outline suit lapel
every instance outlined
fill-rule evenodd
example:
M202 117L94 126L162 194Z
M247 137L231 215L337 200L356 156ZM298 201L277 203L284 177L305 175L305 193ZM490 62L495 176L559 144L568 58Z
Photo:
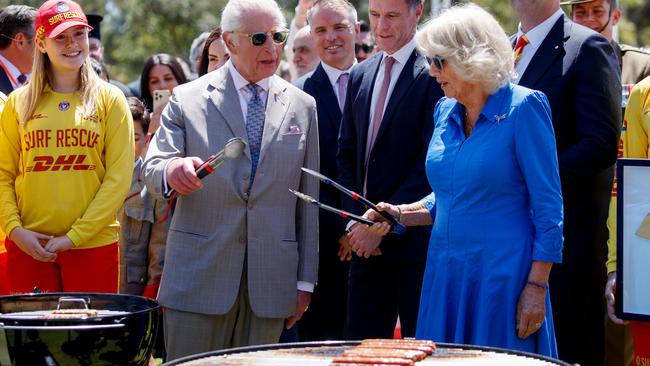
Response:
M247 140L247 134L245 126L245 121L242 112L238 93L227 67L223 67L216 71L210 85L214 88L210 93L209 98L213 104L222 116L226 126L228 126L234 137L241 137ZM245 151L245 155L251 160L250 150L247 145ZM209 124L214 121L208 121Z
M323 108L325 109L330 117L328 122L331 124L333 122L340 122L342 115L340 109L339 104L329 79L325 71L321 65L319 65L311 78L314 83L314 91L317 97L315 99L321 103ZM319 125L327 122L319 120ZM327 126L329 127L338 129L338 125L336 126Z
M520 80L518 85L526 86L534 89L534 85L543 77L546 72L555 62L555 60L565 54L565 43L569 38L572 22L563 15L557 20L529 63Z
M382 122L375 141L378 141L393 119L401 100L410 90L411 86L423 69L427 69L428 66L425 58L420 56L417 50L415 49L404 66L389 98L389 100L382 118Z
M265 118L263 135L258 166L262 164L266 152L267 152L269 144L275 139L278 132L283 121L289 106L289 101L285 94L287 87L282 85L276 80L277 76L273 75L269 81L269 91L267 100Z

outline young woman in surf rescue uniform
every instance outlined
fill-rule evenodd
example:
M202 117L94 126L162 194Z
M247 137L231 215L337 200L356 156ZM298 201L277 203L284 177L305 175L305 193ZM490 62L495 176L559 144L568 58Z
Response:
M71 0L48 0L38 9L35 20L36 45L32 78L29 84L18 89L8 97L0 124L0 225L8 235L6 242L10 292L15 293L32 292L35 288L50 292L118 292L118 226L116 215L128 191L131 179L134 152L132 119L124 95L115 87L101 80L94 72L89 60L88 31L90 27L81 7Z

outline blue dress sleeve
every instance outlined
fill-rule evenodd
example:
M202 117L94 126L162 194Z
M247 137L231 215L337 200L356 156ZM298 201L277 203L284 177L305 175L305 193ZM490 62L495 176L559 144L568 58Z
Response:
M555 139L552 123L550 106L546 97L542 92L534 91L525 97L517 108L515 132L515 154L527 187L531 209L531 215L535 229L532 260L558 263L562 261L563 235L563 206Z

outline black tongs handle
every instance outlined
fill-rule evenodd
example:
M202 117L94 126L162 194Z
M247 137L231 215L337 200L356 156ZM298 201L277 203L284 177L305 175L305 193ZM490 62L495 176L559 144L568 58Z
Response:
M324 183L330 185L359 202L368 208L372 209L378 213L388 221L392 225L393 229L392 231L397 234L402 234L406 232L406 227L395 218L387 212L379 210L376 205L361 195L353 191L346 188L340 184L316 171L303 167L302 170L307 173L315 177L316 177Z

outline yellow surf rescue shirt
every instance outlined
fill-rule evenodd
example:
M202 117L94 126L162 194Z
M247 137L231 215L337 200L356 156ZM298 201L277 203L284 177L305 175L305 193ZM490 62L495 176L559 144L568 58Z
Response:
M0 221L0 226L8 235L17 226L44 234L56 236L67 235L77 249L98 247L118 241L119 226L116 220L116 213L122 205L130 186L134 157L133 122L125 97L117 88L107 83L102 83L94 114L84 115L79 92L69 93L57 93L47 86L33 115L24 125L20 125L16 106L24 99L25 87L16 90L9 96L0 120Z

